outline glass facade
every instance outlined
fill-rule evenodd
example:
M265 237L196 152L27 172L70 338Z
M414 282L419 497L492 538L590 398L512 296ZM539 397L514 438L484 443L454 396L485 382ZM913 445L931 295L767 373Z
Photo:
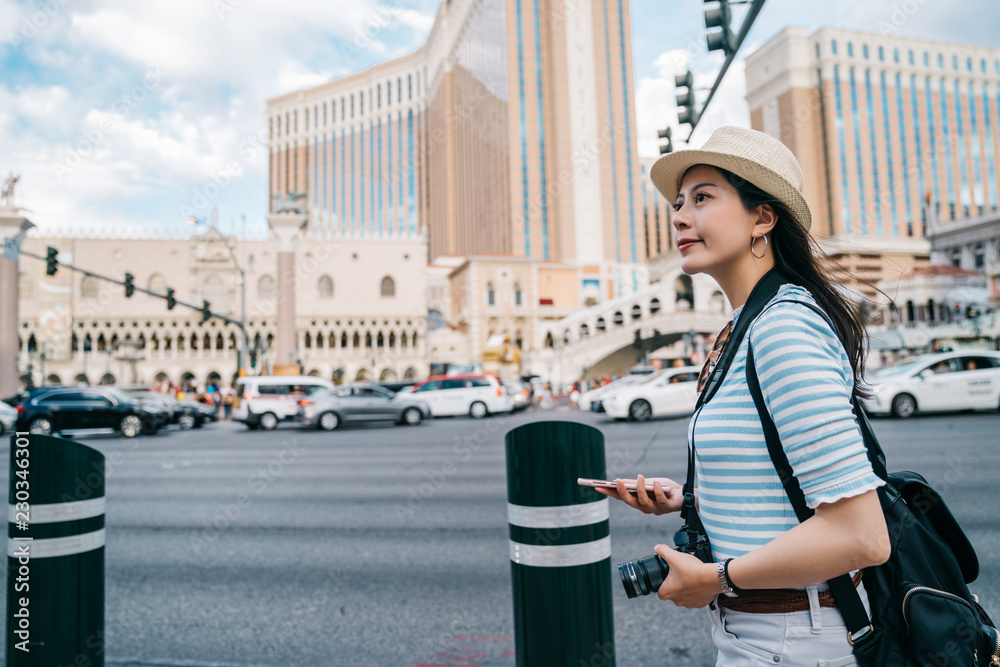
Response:
M839 67L834 66L834 84L836 113L835 126L837 135L841 176L841 192L842 196L841 209L841 217L844 233L851 234L852 230L851 209L849 195L846 146L842 94Z
M930 77L926 77L925 82L926 115L928 127L928 142L931 158L931 180L933 196L933 202L936 207L940 207L940 184L937 145L938 143L935 138L935 126L934 109L932 95L932 86Z
M968 176L968 165L966 157L966 147L964 129L962 94L959 83L956 79L954 83L954 92L956 139L958 158L960 183L959 200L962 210L962 215L967 217L972 204Z
M904 206L907 236L913 236L913 217L911 191L911 184L912 170L909 165L908 148L908 135L905 120L903 100L904 99L901 75L896 72L895 79L895 94L897 110L897 123L900 140L901 158L901 164L903 171L904 199ZM914 122L913 130L915 135L919 138L919 126ZM918 168L920 165L920 153L918 147L916 152ZM922 181L922 174L918 179L918 186ZM888 116L888 108L885 115Z
M849 81L851 101L851 120L854 132L854 144L860 218L860 234L868 235L868 219L866 213L865 181L863 171L862 146L861 142L859 113L857 95L857 88L854 68L849 69Z
M954 219L956 214L955 203L955 190L954 169L952 151L951 125L949 121L948 106L948 97L944 78L939 81L939 98L941 113L941 125L942 141L944 148L944 160L948 192L949 218Z
M984 113L984 137L986 150L987 174L986 182L989 195L989 207L995 211L998 205L997 198L997 187L994 146L992 118L997 109L991 110L991 101L989 96L988 85L984 83L982 87L982 98Z
M896 182L894 178L893 151L892 135L890 131L890 114L887 96L887 84L885 72L881 72L880 77L881 101L881 113L883 121L884 140L886 145L887 179L891 217L891 227L890 234L894 236L898 235L899 228L896 195ZM897 131L901 140L904 129L901 123ZM894 96L898 97L898 91L894 91ZM876 190L878 185L876 179Z
M871 152L871 162L873 182L873 198L876 233L880 236L884 235L884 228L882 210L882 193L879 180L879 163L878 146L875 135L876 116L874 106L870 70L865 70L865 79L866 101L869 148ZM865 234L870 227L866 219L866 210L862 208L863 221L862 226ZM888 134L885 140L888 141Z

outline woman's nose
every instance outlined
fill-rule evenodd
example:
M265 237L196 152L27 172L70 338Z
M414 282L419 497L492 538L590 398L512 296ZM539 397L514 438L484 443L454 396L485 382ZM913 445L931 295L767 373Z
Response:
M679 209L675 210L672 220L672 225L677 229L685 228L690 226L691 222L689 217L687 208L683 205Z

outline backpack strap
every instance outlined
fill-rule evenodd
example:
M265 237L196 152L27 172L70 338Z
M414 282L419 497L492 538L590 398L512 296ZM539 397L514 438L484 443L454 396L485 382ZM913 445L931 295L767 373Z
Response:
M761 422L767 445L769 455L800 523L813 516L814 511L808 508L802 491L782 446L776 426L765 404L755 365L751 341L748 338L747 363L747 380ZM871 627L871 622L853 582L848 574L843 574L828 581L832 593L842 614L851 636L861 633ZM807 304L801 304L806 305L820 313L829 321L822 311ZM869 450L870 458L873 453ZM869 440L865 438L868 446Z

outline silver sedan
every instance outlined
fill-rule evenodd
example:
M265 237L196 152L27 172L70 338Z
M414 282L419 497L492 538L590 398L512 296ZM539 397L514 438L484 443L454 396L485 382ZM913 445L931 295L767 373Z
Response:
M422 420L430 417L430 409L427 403L406 393L395 394L377 385L364 383L348 385L327 390L318 391L299 401L299 408L296 418L301 424L329 431L338 428L342 423L384 420L406 425L419 425Z

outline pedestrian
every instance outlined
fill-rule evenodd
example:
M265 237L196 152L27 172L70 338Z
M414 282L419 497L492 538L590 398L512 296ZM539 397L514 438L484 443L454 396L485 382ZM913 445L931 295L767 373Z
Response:
M225 387L223 395L223 403L224 419L228 421L231 417L232 408L234 401L234 389L231 387Z
M546 382L542 390L540 406L543 409L551 409L553 406L552 383Z
M574 383L569 397L570 401L570 407L573 409L577 409L580 395L579 383Z
M876 489L884 483L873 473L852 408L852 396L863 396L863 327L858 311L821 269L809 231L812 216L802 194L803 174L791 151L771 136L745 128L721 127L714 132L701 150L683 150L664 156L650 169L651 181L674 207L673 225L685 274L705 273L717 281L732 306L734 320L722 331L706 361L699 386L708 388L688 430L699 496L683 509L686 521L701 520L711 550L703 559L661 544L654 549L670 566L657 597L683 607L708 609L719 665L855 665L845 623L825 581L850 572L866 610L868 598L857 572L888 560L889 540ZM745 371L750 347L765 403L799 485L815 515L800 524L770 458ZM623 483L606 493L645 513L658 516L684 507L682 486L669 479L638 476L639 492L631 497ZM766 301L753 293L760 283L775 287L777 294ZM727 356L728 336L736 329L741 333ZM832 326L809 306L818 306L830 319ZM744 304L752 319L739 323ZM645 482L654 481L654 493L646 494Z

